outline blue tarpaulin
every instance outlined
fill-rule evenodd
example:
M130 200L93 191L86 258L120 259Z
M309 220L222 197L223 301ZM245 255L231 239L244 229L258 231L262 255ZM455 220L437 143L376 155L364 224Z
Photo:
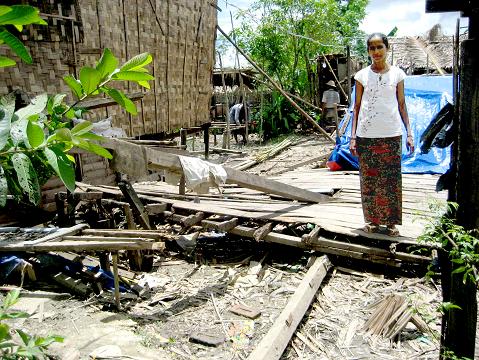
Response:
M402 168L402 173L434 173L443 174L448 170L450 161L450 147L442 149L433 148L426 154L421 154L419 142L422 134L435 116L447 102L452 102L452 76L408 76L405 80L405 95L408 112L415 143L415 152L409 156L406 146L406 131L403 127ZM328 162L328 167L332 170L358 169L358 159L350 154L349 147L349 142L351 135L353 102L338 126L341 130L347 120L348 124L342 136L337 138L335 148ZM351 98L354 99L354 90Z

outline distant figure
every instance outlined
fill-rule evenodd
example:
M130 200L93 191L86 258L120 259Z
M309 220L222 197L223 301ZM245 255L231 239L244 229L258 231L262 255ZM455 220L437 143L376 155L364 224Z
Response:
M229 115L230 119L230 123L234 124L239 125L244 122L244 116L243 103L240 103L233 105L230 109Z
M326 83L329 89L323 92L322 101L322 117L326 120L331 119L335 125L337 130L338 124L338 119L337 106L340 102L340 98L339 94L336 90L335 82L331 80Z
M245 110L242 102L241 102L234 105L230 108L229 116L230 120L230 124L234 124L238 126L246 124L245 123L246 116L246 112ZM234 129L233 128L232 133L235 139L236 143L238 143L238 133L242 134L243 139L243 143L246 144L245 129L243 128L239 128L241 129Z

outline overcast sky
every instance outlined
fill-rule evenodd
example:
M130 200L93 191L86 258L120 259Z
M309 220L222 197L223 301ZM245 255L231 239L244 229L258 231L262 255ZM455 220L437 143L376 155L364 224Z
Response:
M398 28L397 36L414 35L421 35L428 31L432 26L438 23L441 24L444 35L452 35L455 33L456 19L460 17L459 12L439 13L425 13L425 4L426 0L370 0L366 10L367 14L359 28L367 33L378 32L389 33L396 25ZM228 33L231 29L230 11L233 15L234 26L238 27L240 23L241 19L236 19L238 8L247 9L255 0L218 0L218 6L223 10L218 12L218 25ZM461 18L461 27L467 26L468 22L467 18ZM228 66L232 66L229 59L225 59ZM463 27L460 32L465 32Z

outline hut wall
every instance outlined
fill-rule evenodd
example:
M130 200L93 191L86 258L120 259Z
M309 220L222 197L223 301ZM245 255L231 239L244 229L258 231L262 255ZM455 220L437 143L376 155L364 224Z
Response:
M214 48L216 17L216 9L209 0L56 0L47 1L30 0L24 2L38 7L46 15L49 27L33 26L25 30L23 37L34 59L34 65L27 65L19 62L17 67L0 69L0 95L16 89L21 89L31 96L44 92L53 93L60 92L70 94L68 87L62 81L63 76L76 72L84 65L93 66L99 58L102 50L107 47L123 62L140 52L149 52L155 57L149 71L156 77L148 91L132 84L120 86L126 93L144 92L143 100L137 102L138 116L131 116L118 106L113 106L92 112L92 120L112 116L114 126L123 128L129 136L172 132L182 127L198 126L209 121L209 105L212 87L211 80L214 58ZM1 46L0 54L12 53L5 47Z

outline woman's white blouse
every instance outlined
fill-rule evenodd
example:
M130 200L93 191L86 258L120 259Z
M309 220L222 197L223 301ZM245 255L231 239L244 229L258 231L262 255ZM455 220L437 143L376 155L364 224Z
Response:
M392 137L402 135L402 123L398 105L397 94L397 84L406 78L406 74L399 68L393 65L386 73L378 74L371 70L371 65L356 73L355 80L361 83L364 87L358 119L358 125L356 134L358 137L373 138Z

